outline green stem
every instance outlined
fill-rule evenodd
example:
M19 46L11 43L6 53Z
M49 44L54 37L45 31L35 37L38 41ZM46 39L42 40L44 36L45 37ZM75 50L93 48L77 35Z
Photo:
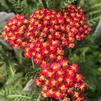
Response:
M34 68L34 63L33 59L31 59L33 68Z
M42 5L43 3L44 8L48 8L45 0L42 0Z
M40 93L36 101L40 101L41 94Z

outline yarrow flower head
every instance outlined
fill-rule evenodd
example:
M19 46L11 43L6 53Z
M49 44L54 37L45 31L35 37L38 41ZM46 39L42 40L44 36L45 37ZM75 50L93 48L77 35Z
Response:
M2 35L4 39L5 40L14 48L22 48L20 47L25 46L26 42L23 36L24 32L25 33L27 21L23 15L20 15L18 14L12 18L6 23L5 27L2 32Z
M61 62L53 62L52 64L48 64L47 67L41 69L39 76L34 83L38 86L42 88L42 93L41 91L42 96L46 98L46 97L50 97L56 99L61 99L65 97L65 96L69 97L72 96L74 100L72 101L83 101L83 98L82 92L85 91L86 86L83 80L83 75L78 73L78 68L79 68L77 64L75 64L69 65L68 60L64 59L63 58L63 62L59 61ZM82 100L78 100L78 99L82 99ZM65 64L67 65L64 65Z
M70 41L71 44L68 45L68 47L72 47L73 44L71 43L74 43L75 40L79 40L77 41L83 40L86 36L90 34L91 30L91 27L86 24L87 20L83 12L80 8L78 8L74 5L69 5L68 7L63 9L62 11L62 15L64 16L66 23L68 23L68 25L66 27L67 32L66 39L70 40L68 42Z
M63 31L65 30L60 28L63 26L64 21L64 17L57 12L52 10L44 9L38 9L40 10L36 10L31 16L28 23L29 23L28 29L26 31L24 35L29 41L30 39L30 42L25 46L24 55L27 58L33 58L33 59L35 63L40 65L44 65L44 61L51 62L57 60L57 61L61 60L64 54L64 52L61 46L62 46L62 43L60 38L64 36L63 35L62 31Z

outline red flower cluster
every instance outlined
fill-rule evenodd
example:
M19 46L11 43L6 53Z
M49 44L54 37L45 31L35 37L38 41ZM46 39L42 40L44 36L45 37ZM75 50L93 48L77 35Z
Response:
M26 29L26 27L27 21L23 15L20 15L18 14L12 18L7 22L5 27L2 33L3 38L14 48L19 48L25 45L26 43L24 38L23 35Z
M53 62L52 64L48 64L43 68L42 68L40 72L40 76L36 79L35 84L40 87L42 88L42 92L41 92L43 97L49 97L53 98L58 99L64 98L65 96L70 97L68 96L72 96L73 100L74 101L83 101L83 95L80 93L85 90L86 86L83 80L83 76L82 75L78 73L78 65L76 64L69 65L68 62L68 60L63 59L62 61L58 62Z
M31 15L31 16L29 20L29 24L28 29L24 35L29 41L30 39L30 43L29 43L25 46L24 55L27 58L33 58L34 62L37 64L43 65L44 66L46 62L49 62L62 60L64 53L64 52L61 46L62 46L61 38L64 36L63 30L64 32L65 30L63 27L64 21L64 17L59 14L58 12L46 9L40 9L36 11Z
M36 64L40 65L41 69L39 77L35 80L36 85L42 88L42 96L45 97L51 97L57 99L59 99L68 96L72 96L73 100L74 101L83 101L83 97L81 93L83 91L84 91L86 86L83 80L83 76L82 75L78 73L78 66L77 64L69 65L67 60L64 59L64 53L63 46L65 46L68 48L73 48L75 45L75 41L84 39L90 32L91 31L91 27L85 24L86 20L86 19L83 12L78 8L73 5L69 5L68 7L62 10L61 14L60 15L57 11L46 9L40 9L35 11L31 16L28 21L26 20L24 16L20 15L17 15L7 22L2 34L3 38L8 41L13 48L20 48L24 45L24 57L27 58L32 58L35 64Z
M73 44L75 40L75 39L79 41L83 39L88 35L89 35L90 30L91 32L91 27L86 24L87 20L83 12L80 8L77 8L77 7L73 5L69 5L68 7L63 9L62 11L62 15L63 15L65 19L67 24L66 29L67 33L68 33L66 37L67 37L68 40L72 40Z

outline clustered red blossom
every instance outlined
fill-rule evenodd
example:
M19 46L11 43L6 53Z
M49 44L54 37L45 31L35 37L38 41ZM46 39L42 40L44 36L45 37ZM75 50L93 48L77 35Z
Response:
M87 19L86 18L83 12L80 8L77 8L77 7L73 5L69 5L68 8L64 8L62 11L62 14L66 20L66 22L68 25L67 24L66 29L67 33L70 33L68 34L67 35L67 39L74 40L73 42L73 44L75 40L79 40L77 41L83 40L86 36L90 34L89 32L91 31L91 27L86 24Z
M2 33L2 35L4 39L5 40L14 48L20 48L26 44L26 42L23 36L24 33L27 27L26 28L27 21L23 15L20 15L18 14L12 18L7 22L5 27Z
M40 10L36 10L31 16L29 20L29 24L28 28L25 33L24 35L29 41L30 39L30 43L28 43L25 47L24 54L26 58L33 58L34 62L37 64L41 65L41 66L43 65L44 66L46 62L50 62L57 61L61 60L63 58L64 52L62 48L63 44L62 43L62 36L63 38L65 34L63 33L64 29L63 30L64 17L59 14L58 12L46 9L38 9Z
M54 62L51 64L47 64L46 66L42 68L40 72L40 76L36 79L35 84L40 87L42 88L42 93L41 91L42 96L46 98L47 97L53 98L56 99L60 99L66 96L70 97L71 96L73 101L82 101L83 99L83 95L80 93L83 92L85 90L86 86L83 80L83 75L78 73L78 65L76 64L69 65L68 62L68 60L63 59L62 61L58 62Z
M41 68L39 75L35 81L36 85L42 88L42 93L41 91L42 96L46 98L47 97L56 99L60 99L66 97L70 97L74 101L83 101L83 97L82 92L85 90L86 86L83 80L83 78L82 74L78 73L79 72L79 68L77 64L74 64L70 65L68 60L64 58L64 52L63 47L72 48L74 48L75 44L76 41L80 41L84 39L90 33L91 29L91 27L86 24L87 19L86 18L84 14L81 10L81 9L73 5L69 5L68 7L63 9L61 13L58 12L54 10L44 9L45 8L41 9L35 11L31 16L28 21L26 20L24 16L20 15L17 15L7 22L7 23L2 33L3 38L14 48L19 48L24 47L24 57L27 58L32 58L35 64L39 65Z

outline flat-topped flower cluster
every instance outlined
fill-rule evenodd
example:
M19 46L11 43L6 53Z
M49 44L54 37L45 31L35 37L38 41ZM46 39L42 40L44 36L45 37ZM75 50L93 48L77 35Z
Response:
M81 101L83 100L83 96L81 92L83 92L85 90L86 86L83 80L83 75L77 72L79 71L78 69L78 65L76 64L69 65L68 62L68 60L64 59L62 61L58 62L53 62L52 64L46 63L48 64L44 67L42 67L42 68L39 74L40 74L38 78L36 79L35 84L40 87L42 88L42 92L41 93L43 97L48 97L58 99L64 98L66 96L70 97L71 96L73 100L74 101Z

